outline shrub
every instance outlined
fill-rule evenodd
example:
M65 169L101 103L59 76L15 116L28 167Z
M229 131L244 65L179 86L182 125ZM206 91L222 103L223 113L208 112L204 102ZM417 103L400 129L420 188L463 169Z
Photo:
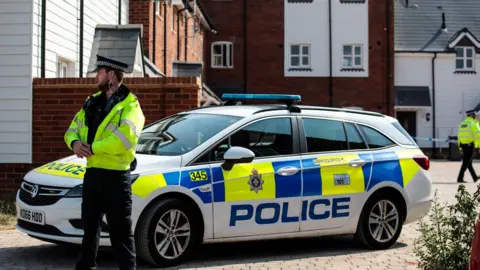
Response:
M434 195L433 204L427 218L419 221L419 230L421 235L414 243L414 254L419 257L419 265L422 269L433 270L468 269L469 267L471 245L474 236L475 224L477 216L477 208L479 204L480 185L472 195L467 191L464 185L459 185L456 196L456 203L451 205L444 203L439 203L436 190Z
M16 219L15 214L16 214L16 210L15 203L10 201L6 201L0 200L0 226L11 226L15 223Z

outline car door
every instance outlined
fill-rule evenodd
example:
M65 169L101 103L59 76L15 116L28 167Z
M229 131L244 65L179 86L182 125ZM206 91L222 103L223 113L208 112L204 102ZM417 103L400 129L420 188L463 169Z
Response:
M301 220L300 231L307 231L338 228L344 226L352 215L361 209L365 189L370 179L372 159L367 147L357 129L355 124L338 120L309 117L299 117L299 124L302 129L300 133L302 151L303 183Z
M233 133L213 148L210 152L212 162L211 166L213 182L213 210L214 238L236 237L295 232L299 232L299 216L301 201L301 169L300 156L298 152L298 132L295 117L284 116L257 120L249 123ZM230 170L222 168L223 155L231 146L241 146L254 152L255 156L253 162L235 164Z

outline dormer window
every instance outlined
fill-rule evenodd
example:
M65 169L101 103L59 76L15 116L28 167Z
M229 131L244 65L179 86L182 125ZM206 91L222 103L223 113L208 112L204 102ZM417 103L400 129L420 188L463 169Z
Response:
M475 50L474 47L457 47L455 48L456 54L456 70L459 71L473 71L474 69Z
M456 33L450 40L448 44L447 52L455 53L455 74L476 74L475 69L475 54L480 51L480 42L467 28L463 28Z

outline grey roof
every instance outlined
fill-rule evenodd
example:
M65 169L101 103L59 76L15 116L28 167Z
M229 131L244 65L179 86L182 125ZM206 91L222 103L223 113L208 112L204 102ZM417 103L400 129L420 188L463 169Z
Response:
M128 25L96 25L95 32L89 64L88 71L92 71L95 67L97 54L117 59L129 65L127 69L127 73L131 73L134 71L137 73L143 73L144 64L143 60L142 39L143 26L140 24L132 24Z
M164 73L153 63L147 58L149 57L144 56L145 70L146 75L148 75L148 77L166 77Z
M203 64L200 62L192 62L178 61L174 61L173 64L172 73L172 77L200 77L202 74L203 68Z
M444 51L457 32L465 28L476 38L480 38L480 0L409 0L409 8L405 8L401 3L406 1L394 1L395 5L394 24L395 50L417 51L421 49L433 39L435 40L423 50L426 51ZM441 31L442 23L442 12L445 12L445 21L447 32ZM417 9L411 7L418 4Z
M395 86L395 99L394 97L395 106L405 106L426 107L431 107L431 102L429 90L429 87L425 86Z

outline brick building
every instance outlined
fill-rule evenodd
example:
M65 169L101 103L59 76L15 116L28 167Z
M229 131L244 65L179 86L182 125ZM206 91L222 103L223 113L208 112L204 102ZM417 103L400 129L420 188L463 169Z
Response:
M194 0L172 0L168 1L158 0L148 1L134 0L130 0L130 5L129 16L130 24L143 24L144 53L153 64L158 67L163 75L169 77L173 75L173 63L177 61L182 62L195 62L199 63L203 61L203 45L205 34L214 30L208 16L200 2L197 2L196 8Z
M268 93L292 93L302 95L304 104L341 107L359 107L392 115L394 106L393 81L393 1L339 0L320 1L304 0L266 0L258 1L202 0L204 5L218 33L207 33L205 45L205 81L217 95L227 92Z
M0 11L5 27L0 30L0 76L0 153L0 198L13 198L25 173L37 166L70 154L63 142L62 134L87 96L97 90L88 73L94 65L97 53L115 57L127 62L131 69L126 75L126 84L141 92L138 96L144 105L148 123L173 113L215 101L202 82L192 81L198 71L183 71L182 78L138 78L143 76L170 77L180 74L174 74L174 62L202 62L204 34L212 29L204 8L193 0L107 0L99 2L78 1L35 0L31 1L0 1ZM197 69L200 65L192 66ZM188 93L183 92L184 87Z

